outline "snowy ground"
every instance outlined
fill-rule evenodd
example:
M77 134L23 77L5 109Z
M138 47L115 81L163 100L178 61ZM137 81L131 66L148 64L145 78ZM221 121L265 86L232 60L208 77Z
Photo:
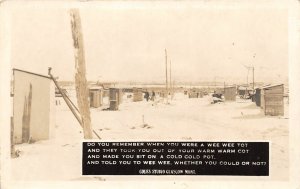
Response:
M100 135L103 140L137 140L174 140L211 141L260 141L264 140L271 141L271 151L270 158L271 166L270 179L279 180L284 180L288 179L289 170L288 141L289 130L288 125L288 104L285 105L285 117L268 117L264 116L260 108L256 106L253 102L238 99L234 102L228 102L216 104L211 104L208 96L203 98L189 99L182 94L177 94L169 104L148 102L133 102L124 95L124 100L120 107L120 111L102 111L104 107L97 109L91 109L92 123L94 130ZM15 180L78 180L97 179L103 180L118 179L114 177L89 178L81 176L81 141L83 137L80 126L61 98L61 105L56 107L56 118L55 135L52 139L45 141L40 141L33 144L27 144L17 145L15 148L21 151L21 157L12 160L12 175Z

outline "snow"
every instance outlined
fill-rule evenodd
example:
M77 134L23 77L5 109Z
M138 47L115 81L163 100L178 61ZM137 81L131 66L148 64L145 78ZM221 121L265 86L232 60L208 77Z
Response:
M271 141L270 157L271 169L270 175L272 180L287 180L289 177L289 170L288 141L289 137L288 118L288 103L285 104L285 117L274 117L264 116L262 110L249 100L238 99L233 102L228 102L213 104L210 103L211 99L208 95L203 98L189 98L181 93L177 93L173 100L169 100L169 104L163 103L163 99L158 99L154 102L150 101L132 102L132 99L127 99L126 93L123 97L123 102L120 106L118 111L105 111L101 110L108 107L108 98L104 99L105 104L101 108L95 109L91 109L92 125L94 130L101 136L101 140L110 141L175 141L179 140L184 141ZM12 174L13 180L39 181L54 180L70 181L75 180L111 180L120 178L112 177L89 177L81 176L81 144L83 136L80 126L61 98L56 98L61 101L61 105L56 106L56 115L55 136L49 140L41 141L31 144L26 144L16 145L16 149L21 151L20 157L12 159ZM74 103L75 99L74 91L68 91Z

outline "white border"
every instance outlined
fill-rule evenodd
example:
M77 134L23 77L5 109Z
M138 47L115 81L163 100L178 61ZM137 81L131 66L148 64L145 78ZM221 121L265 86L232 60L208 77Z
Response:
M0 5L0 29L1 33L0 40L0 45L1 49L0 54L0 74L1 84L0 92L1 96L0 101L1 106L0 110L1 130L1 178L2 188L91 188L147 188L241 188L265 188L286 188L295 189L300 188L300 168L299 158L300 156L299 140L300 111L299 107L300 103L299 93L300 89L300 72L299 56L300 42L299 35L300 31L299 23L300 19L299 12L299 1L295 0L285 1L269 0L259 1L226 1L212 1L208 2L204 1L197 3L194 1L168 1L160 2L144 1L140 2L134 1L116 1L112 2L106 1L95 2L95 1L88 2L84 1L80 2L70 1L32 1L28 2L12 1L3 1ZM107 182L89 182L85 181L67 182L12 182L9 177L10 173L9 148L8 144L10 144L9 137L10 116L11 108L9 104L10 78L10 12L10 8L40 8L44 7L51 8L66 8L75 7L113 9L132 8L148 9L147 4L155 5L155 8L171 7L186 8L190 6L205 8L209 9L213 8L218 9L241 9L250 7L259 9L262 8L288 8L289 12L289 70L290 92L290 122L289 127L290 151L289 155L290 159L290 180L285 182L269 181L258 182L254 181L213 181L193 181L189 182L181 181L169 181L153 182L149 181L135 182L129 181Z

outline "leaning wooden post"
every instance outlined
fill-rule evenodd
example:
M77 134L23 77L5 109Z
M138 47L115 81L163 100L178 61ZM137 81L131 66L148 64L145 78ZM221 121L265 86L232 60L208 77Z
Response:
M75 82L77 101L82 120L82 124L84 136L85 139L92 139L92 131L90 113L88 97L88 93L87 82L85 74L86 73L85 64L84 48L80 17L78 9L71 9L70 13L71 19L71 26L73 42L73 45L75 49L75 67L76 71L75 76Z

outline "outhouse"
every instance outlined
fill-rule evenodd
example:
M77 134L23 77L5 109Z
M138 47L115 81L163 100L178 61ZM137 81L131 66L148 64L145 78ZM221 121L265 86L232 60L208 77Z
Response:
M114 111L119 109L119 89L115 88L109 88L109 98L110 104L109 108L110 110L114 110Z
M13 141L15 144L31 142L41 140L49 139L53 134L55 122L54 123L55 117L54 118L55 111L55 88L53 83L50 77L22 70L17 69L13 69L13 120Z
M133 91L133 102L143 101L143 95L142 88L135 88L134 86Z
M198 89L194 88L192 90L191 88L188 94L188 97L191 98L196 98L200 97L200 91Z
M94 86L89 88L89 93L90 107L96 108L100 107L103 103L103 92L102 87L98 86Z
M265 115L278 116L283 116L284 114L284 102L283 98L284 94L284 85L282 84L279 84L275 85L271 85L263 86L261 89L261 107L263 108L264 112Z
M224 87L224 95L225 101L235 101L236 99L236 87L234 86L228 86Z
M260 88L256 88L255 91L254 99L257 107L258 105L260 108L261 104L261 89Z

